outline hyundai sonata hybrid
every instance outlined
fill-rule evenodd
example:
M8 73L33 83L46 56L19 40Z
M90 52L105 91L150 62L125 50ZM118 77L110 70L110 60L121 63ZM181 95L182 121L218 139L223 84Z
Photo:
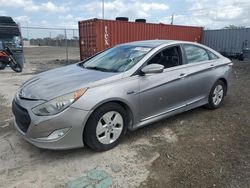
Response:
M115 147L128 130L134 130L167 117L204 105L209 109L220 108L227 93L230 82L230 76L232 68L232 62L215 51L201 44L182 41L158 40L148 40L121 44L99 53L84 61L71 65L41 73L26 81L18 90L13 100L12 109L14 116L14 124L19 133L29 142L38 147L50 149L67 149L87 146L97 151L104 151Z

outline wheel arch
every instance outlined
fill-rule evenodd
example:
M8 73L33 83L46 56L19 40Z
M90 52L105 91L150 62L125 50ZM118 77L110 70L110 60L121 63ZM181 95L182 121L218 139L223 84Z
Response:
M225 78L221 77L222 78L217 79L221 81L225 84L226 89L225 96L227 94L227 90L228 86L227 80Z
M103 101L100 103L99 103L93 107L91 111L93 112L89 115L89 116L86 122L87 124L87 122L94 111L101 107L102 106L103 106L109 103L116 103L120 105L124 108L127 113L129 118L128 129L131 130L133 125L134 119L134 115L131 107L125 100L118 98L111 98L113 99L108 99Z

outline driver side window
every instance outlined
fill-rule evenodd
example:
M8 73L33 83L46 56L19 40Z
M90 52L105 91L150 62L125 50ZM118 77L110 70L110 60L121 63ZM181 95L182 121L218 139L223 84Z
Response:
M150 64L159 64L163 65L165 69L168 68L180 65L182 65L182 60L181 51L179 46L173 46L175 47L170 47L159 52L147 63Z

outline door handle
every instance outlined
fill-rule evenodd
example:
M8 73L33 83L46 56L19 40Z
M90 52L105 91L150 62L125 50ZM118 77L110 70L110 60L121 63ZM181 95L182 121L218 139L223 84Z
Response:
M214 64L210 64L210 66L212 69L216 69L215 68Z
M136 92L134 91L129 91L128 90L127 95L134 94Z
M179 76L179 78L183 79L184 78L188 75L185 73L181 73Z

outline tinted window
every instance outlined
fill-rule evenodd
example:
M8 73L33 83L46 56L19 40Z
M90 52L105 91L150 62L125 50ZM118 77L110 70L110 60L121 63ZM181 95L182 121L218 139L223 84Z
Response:
M212 51L207 50L207 52L209 56L210 60L218 59L218 56L211 52Z
M188 62L189 63L193 63L209 60L209 57L207 51L204 49L194 45L185 45L187 44L183 45L184 49L185 50Z
M20 37L18 36L14 36L7 38L1 38L1 35L0 37L0 41L2 42L2 45L3 47L7 47L11 49L11 50L22 49L22 41Z
M166 68L168 68L180 65L182 64L182 61L180 47L178 46L174 47L172 47L165 49L158 53L150 60L148 64L160 64L164 66Z

